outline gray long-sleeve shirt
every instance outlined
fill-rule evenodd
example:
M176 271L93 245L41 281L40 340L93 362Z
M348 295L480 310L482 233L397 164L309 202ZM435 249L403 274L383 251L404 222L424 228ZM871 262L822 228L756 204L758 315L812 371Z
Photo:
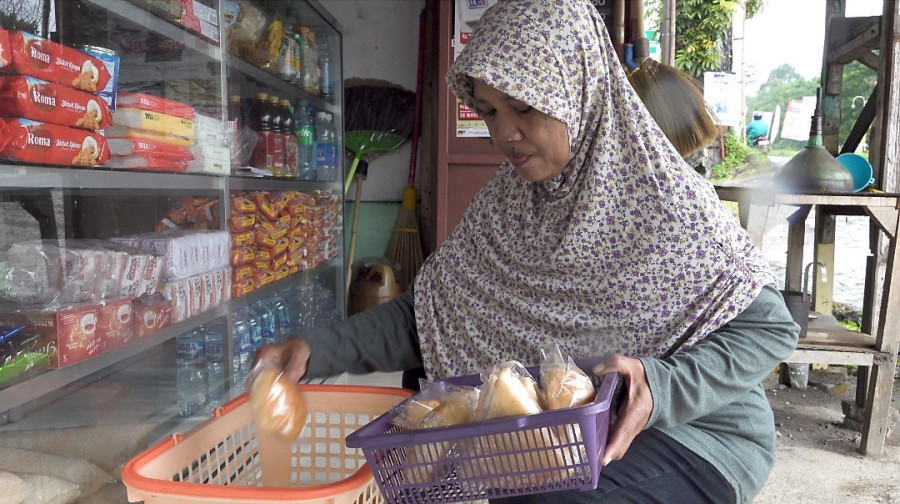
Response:
M799 331L777 290L771 285L765 287L755 301L739 315L691 348L662 359L641 358L654 401L647 427L661 430L715 466L734 488L737 502L750 502L762 487L773 466L776 439L773 415L760 381L796 348ZM415 324L412 291L386 303L375 307L332 326L309 331L302 335L310 344L312 352L306 377L322 377L347 372L356 374L377 371L394 371L412 369L422 365Z

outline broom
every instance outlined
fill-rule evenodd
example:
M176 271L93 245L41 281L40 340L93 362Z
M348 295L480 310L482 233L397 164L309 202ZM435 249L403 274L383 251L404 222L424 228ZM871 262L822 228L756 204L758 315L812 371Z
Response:
M401 266L398 281L404 290L408 289L412 284L418 271L424 260L416 213L417 194L415 184L418 142L421 125L422 96L423 92L424 26L424 8L420 15L420 22L415 110L411 143L411 153L408 185L404 190L400 213L388 246L387 257L396 260Z
M649 40L645 37L642 0L633 0L633 8L635 12L635 24L632 34L632 44L626 46L625 64L629 71L629 81L651 115L683 158L710 143L720 133L713 114L703 98L699 83L691 76L669 65L661 64L649 57Z
M344 138L345 148L354 156L344 186L345 195L352 181L356 180L356 198L351 227L351 241L347 256L347 266L345 292L349 300L349 290L352 279L352 271L361 194L361 186L366 174L362 173L357 176L357 168L363 160L367 164L382 154L398 149L411 136L415 110L415 94L389 82L369 79L348 79L345 83L345 115Z
M345 119L344 134L345 146L354 156L344 184L344 194L348 192L350 184L353 180L359 162L365 155L368 162L382 154L398 149L411 136L414 110L415 94L397 85L384 81L372 79L348 79L345 83Z

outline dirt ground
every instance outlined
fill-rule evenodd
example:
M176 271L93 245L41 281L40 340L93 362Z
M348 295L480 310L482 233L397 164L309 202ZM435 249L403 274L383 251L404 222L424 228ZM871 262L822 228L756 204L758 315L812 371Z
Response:
M886 442L883 454L877 457L861 455L858 451L860 432L843 425L844 417L841 403L845 400L851 401L855 396L856 378L847 375L846 368L833 366L823 370L813 370L809 376L809 385L806 390L780 385L775 375L764 384L773 409L779 438L775 467L762 491L753 502L757 504L821 504L840 503L863 504L900 504L900 427L896 410L900 404L900 380L895 380L892 407L893 432Z

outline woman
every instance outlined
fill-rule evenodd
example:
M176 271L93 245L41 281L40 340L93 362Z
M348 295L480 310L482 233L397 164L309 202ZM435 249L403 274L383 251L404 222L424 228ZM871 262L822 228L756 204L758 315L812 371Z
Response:
M291 378L423 367L430 378L474 374L511 358L535 366L542 348L553 342L575 357L610 356L593 370L595 374L620 373L628 390L610 435L597 490L517 497L515 502L749 502L760 489L772 467L775 443L774 420L760 382L796 346L798 330L775 287L765 258L718 199L712 186L685 163L660 131L627 81L598 14L588 0L501 0L484 14L466 48L451 67L447 78L455 94L484 118L494 143L508 156L495 177L479 192L456 229L422 267L412 292L332 326L262 350L257 359L283 367Z

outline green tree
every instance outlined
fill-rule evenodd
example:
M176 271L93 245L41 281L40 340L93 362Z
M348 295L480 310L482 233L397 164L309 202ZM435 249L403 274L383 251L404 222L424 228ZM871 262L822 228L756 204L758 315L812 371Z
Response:
M787 104L790 100L815 95L820 82L820 78L807 79L800 75L791 65L783 64L770 72L768 79L761 87L756 95L748 98L746 102L747 110L746 123L751 120L753 111L775 111L776 106L780 106L782 114L778 122L783 125ZM799 148L803 143L779 138L772 147L779 148Z

